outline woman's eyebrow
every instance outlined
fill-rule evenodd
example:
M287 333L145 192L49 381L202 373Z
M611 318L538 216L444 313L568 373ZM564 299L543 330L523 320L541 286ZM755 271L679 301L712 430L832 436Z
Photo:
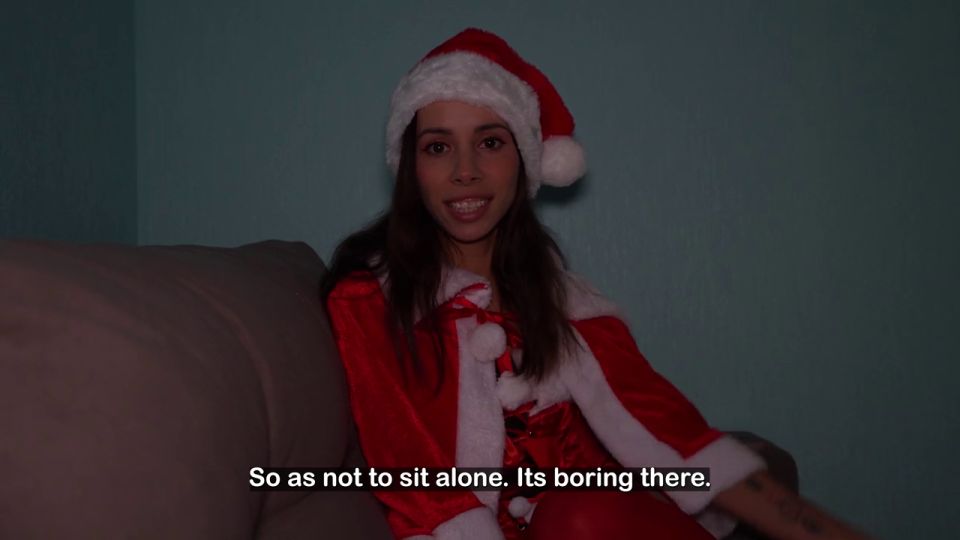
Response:
M417 136L418 139L427 134L435 133L438 134L448 135L453 134L451 130L443 128L425 128L418 133Z
M484 124L475 128L474 133L479 132L491 129L501 128L505 130L509 131L509 128L503 124L499 123L491 123L487 124Z
M420 131L417 135L418 139L424 135L434 133L432 134L452 135L452 130L445 128L435 127L437 128L426 128ZM491 123L478 126L473 130L476 133L492 129L503 129L509 131L509 129L506 125L499 123Z

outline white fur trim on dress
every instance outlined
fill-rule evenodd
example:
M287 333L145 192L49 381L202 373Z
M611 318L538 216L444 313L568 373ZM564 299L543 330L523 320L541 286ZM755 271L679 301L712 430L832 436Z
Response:
M461 513L437 526L431 535L418 535L404 538L405 540L502 540L504 536L495 516L487 507L477 507Z
M505 431L502 409L496 397L496 373L492 364L478 361L468 346L468 338L478 326L475 316L456 320L456 328L459 347L459 363L456 454L455 463L458 467L501 467L503 462ZM474 491L478 499L492 511L496 513L499 491Z
M570 185L586 173L586 160L584 151L580 143L568 136L553 136L544 141L541 167L542 183L553 186L561 187Z
M457 51L429 58L421 62L402 78L392 96L386 131L386 160L393 173L398 170L403 132L419 109L431 103L439 101L458 101L489 108L498 114L510 127L524 161L529 183L529 193L532 198L542 181L541 166L542 144L539 102L535 91L525 82L498 64L473 52Z
M488 322L478 326L468 338L468 346L476 359L482 362L490 362L498 358L506 350L507 342L506 334L504 330L499 324Z
M723 437L708 445L686 460L672 447L656 438L642 423L636 420L618 399L606 379L599 364L580 334L574 330L580 346L575 361L563 362L560 367L561 377L596 436L622 465L629 468L650 466L665 467L711 467L711 488L705 492L666 492L688 515L700 512L718 492L765 466L763 460L745 446L728 437Z
M497 394L498 400L504 410L512 410L531 400L533 396L531 384L523 376L518 376L512 372L504 372L500 376L497 382Z

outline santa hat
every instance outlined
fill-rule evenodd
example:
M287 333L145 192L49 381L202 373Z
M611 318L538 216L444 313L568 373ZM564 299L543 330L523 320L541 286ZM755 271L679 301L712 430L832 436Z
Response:
M401 79L392 96L387 129L387 162L395 175L398 169L403 132L419 109L436 101L460 101L491 109L506 121L514 135L526 169L530 196L534 196L541 183L556 186L567 186L585 174L585 157L581 145L573 139L574 120L555 88L543 73L525 61L501 38L489 32L469 27L431 51Z

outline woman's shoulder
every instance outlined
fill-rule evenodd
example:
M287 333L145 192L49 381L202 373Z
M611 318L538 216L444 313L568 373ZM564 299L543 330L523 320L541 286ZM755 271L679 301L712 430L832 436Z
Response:
M358 270L352 272L337 282L330 293L329 298L334 300L361 299L381 294L380 283L375 274L368 270Z
M622 313L614 302L600 292L584 277L568 270L564 270L562 274L566 298L565 310L568 318L573 321L583 320L600 317L609 316L623 319Z

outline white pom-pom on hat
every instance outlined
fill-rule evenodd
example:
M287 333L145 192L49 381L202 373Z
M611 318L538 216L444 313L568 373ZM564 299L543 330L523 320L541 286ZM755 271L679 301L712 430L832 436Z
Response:
M507 343L506 334L503 328L497 324L488 322L480 325L472 332L468 339L468 348L477 360L484 362L489 362L494 360L500 356L505 351Z
M584 150L579 142L568 136L554 136L543 142L543 152L541 162L541 174L543 183L551 186L562 187L570 185L586 173L586 162Z

